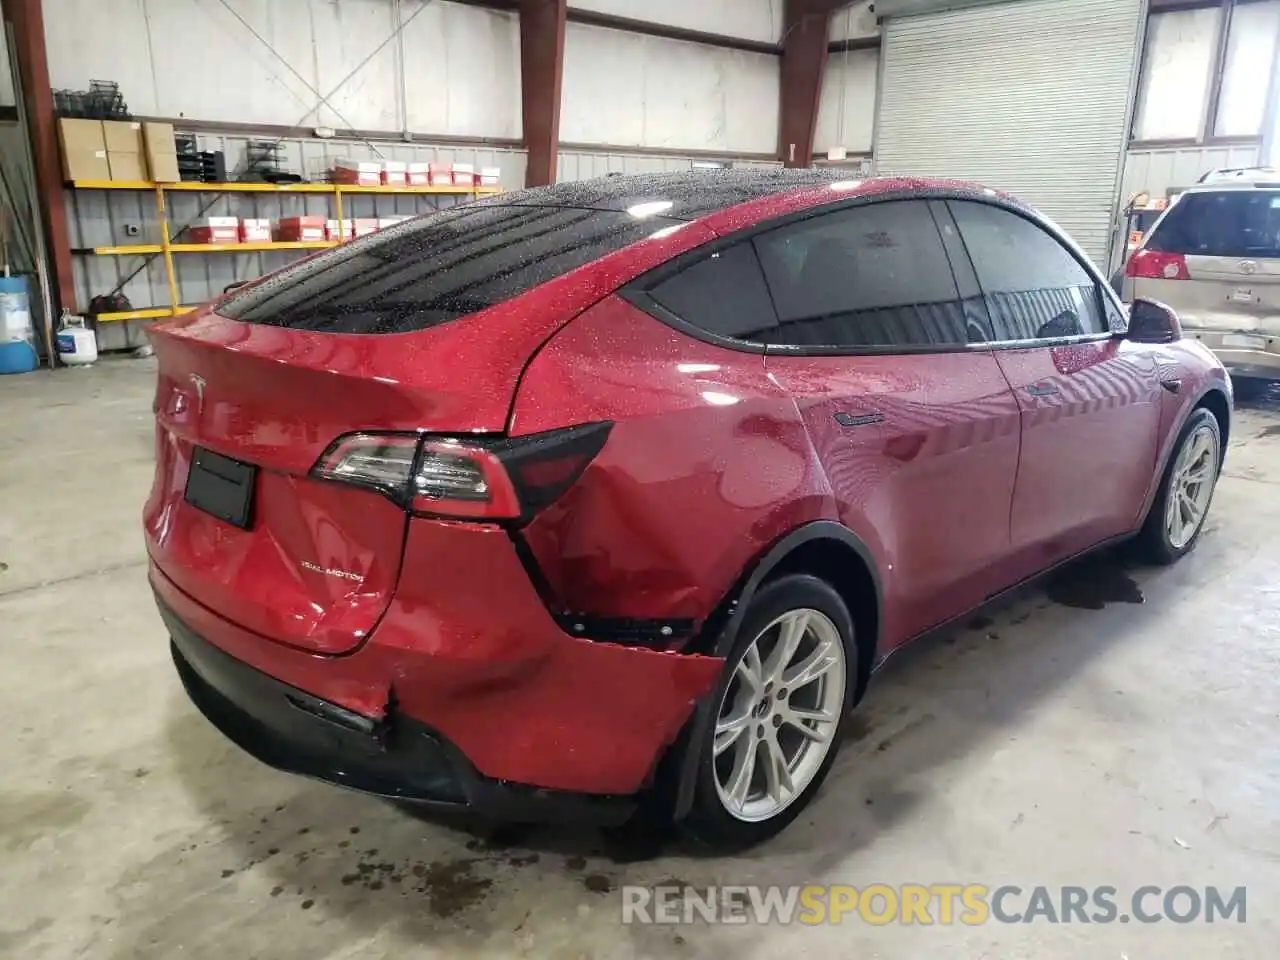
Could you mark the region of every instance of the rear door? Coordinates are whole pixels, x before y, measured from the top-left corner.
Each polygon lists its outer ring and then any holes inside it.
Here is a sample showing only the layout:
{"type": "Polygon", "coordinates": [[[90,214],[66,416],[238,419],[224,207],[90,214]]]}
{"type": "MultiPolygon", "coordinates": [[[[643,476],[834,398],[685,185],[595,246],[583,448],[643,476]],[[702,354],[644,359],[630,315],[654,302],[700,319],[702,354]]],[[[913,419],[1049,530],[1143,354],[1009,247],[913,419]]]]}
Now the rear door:
{"type": "Polygon", "coordinates": [[[778,325],[757,335],[768,347],[766,362],[771,377],[793,394],[818,453],[844,521],[880,550],[888,610],[886,635],[899,641],[963,612],[1002,587],[998,568],[1009,552],[1009,517],[1019,446],[1019,410],[991,350],[969,348],[967,329],[984,310],[971,275],[953,273],[945,245],[927,201],[883,201],[827,213],[757,236],[754,241],[777,313],[778,325]]]}
{"type": "Polygon", "coordinates": [[[1157,299],[1175,308],[1188,328],[1221,331],[1236,336],[1214,347],[1266,349],[1269,338],[1280,336],[1280,188],[1239,188],[1182,193],[1156,226],[1132,264],[1134,296],[1157,299]]]}
{"type": "Polygon", "coordinates": [[[1116,305],[1104,291],[1098,275],[1043,227],[1009,209],[974,201],[950,201],[950,207],[981,285],[991,323],[991,348],[1022,409],[1022,442],[1011,520],[1012,541],[1025,562],[1024,575],[1133,526],[1155,467],[1162,399],[1153,349],[1114,336],[1112,329],[1122,325],[1116,305]]]}

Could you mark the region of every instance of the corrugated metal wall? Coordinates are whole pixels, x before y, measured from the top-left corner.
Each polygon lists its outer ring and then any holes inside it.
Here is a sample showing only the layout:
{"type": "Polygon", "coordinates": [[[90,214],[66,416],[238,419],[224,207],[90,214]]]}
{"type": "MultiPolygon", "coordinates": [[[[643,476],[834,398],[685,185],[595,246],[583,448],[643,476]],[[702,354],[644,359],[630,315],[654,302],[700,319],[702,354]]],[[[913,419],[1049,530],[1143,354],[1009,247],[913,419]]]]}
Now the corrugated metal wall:
{"type": "MultiPolygon", "coordinates": [[[[280,140],[280,166],[309,180],[321,180],[336,158],[370,159],[469,164],[499,168],[504,189],[519,189],[524,182],[526,155],[522,150],[479,147],[305,139],[280,140]]],[[[73,248],[160,243],[153,193],[148,192],[75,190],[67,192],[70,239],[73,248]],[[140,226],[139,236],[126,233],[127,225],[140,226]]],[[[135,309],[169,306],[169,293],[161,256],[104,256],[79,254],[74,257],[78,306],[83,311],[93,296],[120,289],[135,309]]],[[[308,214],[331,214],[332,199],[324,195],[212,194],[168,194],[171,234],[199,217],[218,216],[278,218],[308,214]]],[[[258,276],[303,256],[304,252],[274,251],[244,254],[220,253],[174,255],[181,303],[194,305],[216,296],[229,283],[258,276]]],[[[465,197],[421,195],[344,196],[344,216],[353,217],[411,215],[465,201],[465,197]]],[[[229,173],[244,168],[245,145],[252,137],[228,135],[199,135],[200,150],[225,150],[229,173]]],[[[103,323],[98,329],[102,349],[119,349],[141,343],[141,323],[103,323]]]]}

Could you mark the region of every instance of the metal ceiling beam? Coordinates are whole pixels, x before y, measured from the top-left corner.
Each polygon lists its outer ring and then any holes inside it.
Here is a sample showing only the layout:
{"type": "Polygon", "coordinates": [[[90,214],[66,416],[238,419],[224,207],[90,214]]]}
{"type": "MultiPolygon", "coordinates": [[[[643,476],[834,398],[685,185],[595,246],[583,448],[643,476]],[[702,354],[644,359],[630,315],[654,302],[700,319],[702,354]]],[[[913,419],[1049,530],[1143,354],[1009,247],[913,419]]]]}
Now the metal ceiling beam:
{"type": "Polygon", "coordinates": [[[76,300],[56,121],[49,75],[41,0],[4,0],[4,13],[13,27],[17,61],[14,66],[21,86],[31,142],[36,187],[45,239],[52,290],[57,300],[55,308],[76,309],[76,300]]]}
{"type": "Polygon", "coordinates": [[[557,173],[561,100],[562,96],[567,0],[520,0],[519,19],[521,62],[523,136],[527,152],[526,186],[531,187],[555,183],[557,173]]]}
{"type": "Polygon", "coordinates": [[[784,11],[780,81],[779,157],[787,167],[807,167],[811,164],[822,81],[828,56],[830,19],[834,10],[846,4],[849,0],[786,0],[784,11]]]}
{"type": "MultiPolygon", "coordinates": [[[[642,35],[696,43],[723,48],[778,56],[781,51],[778,45],[770,42],[682,27],[664,23],[581,8],[570,7],[567,11],[567,22],[616,30],[642,35]]],[[[454,3],[500,11],[518,10],[523,0],[449,0],[454,3]]]]}

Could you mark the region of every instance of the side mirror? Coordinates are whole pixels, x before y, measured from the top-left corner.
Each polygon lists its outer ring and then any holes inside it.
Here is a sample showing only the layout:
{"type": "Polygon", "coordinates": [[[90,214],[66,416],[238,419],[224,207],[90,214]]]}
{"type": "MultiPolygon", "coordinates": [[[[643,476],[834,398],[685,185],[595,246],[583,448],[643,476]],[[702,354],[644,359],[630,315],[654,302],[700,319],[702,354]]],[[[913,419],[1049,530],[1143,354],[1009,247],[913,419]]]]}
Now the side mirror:
{"type": "Polygon", "coordinates": [[[1129,326],[1125,337],[1132,341],[1142,343],[1171,343],[1183,338],[1182,329],[1176,312],[1168,306],[1158,301],[1140,298],[1134,300],[1130,309],[1129,326]]]}

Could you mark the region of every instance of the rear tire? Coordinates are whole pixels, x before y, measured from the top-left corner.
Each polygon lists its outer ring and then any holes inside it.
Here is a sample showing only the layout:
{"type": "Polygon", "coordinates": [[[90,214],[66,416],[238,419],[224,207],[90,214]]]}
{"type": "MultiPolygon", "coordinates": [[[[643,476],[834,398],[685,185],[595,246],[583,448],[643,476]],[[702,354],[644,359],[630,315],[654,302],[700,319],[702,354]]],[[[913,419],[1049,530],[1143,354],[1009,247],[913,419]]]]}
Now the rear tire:
{"type": "Polygon", "coordinates": [[[815,797],[836,758],[858,679],[858,652],[852,619],[842,597],[825,581],[807,574],[785,575],[761,588],[751,600],[713,696],[712,721],[701,742],[691,745],[698,753],[695,795],[681,829],[703,844],[723,853],[744,849],[769,839],[790,824],[815,797]]]}
{"type": "Polygon", "coordinates": [[[1161,565],[1172,564],[1194,548],[1199,538],[1211,504],[1222,460],[1220,427],[1215,416],[1208,409],[1200,408],[1193,411],[1181,431],[1147,518],[1138,536],[1138,548],[1146,559],[1161,565]]]}

